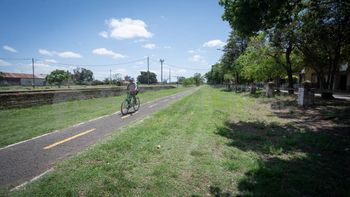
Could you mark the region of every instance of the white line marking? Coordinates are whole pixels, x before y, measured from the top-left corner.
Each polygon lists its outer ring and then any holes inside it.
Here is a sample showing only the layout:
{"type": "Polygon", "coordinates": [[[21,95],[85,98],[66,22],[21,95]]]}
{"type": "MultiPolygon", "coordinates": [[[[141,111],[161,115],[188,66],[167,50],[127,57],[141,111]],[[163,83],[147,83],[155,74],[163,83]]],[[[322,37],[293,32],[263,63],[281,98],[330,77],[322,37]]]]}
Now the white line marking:
{"type": "Polygon", "coordinates": [[[130,115],[130,114],[123,116],[120,118],[124,119],[131,116],[130,115]]]}
{"type": "Polygon", "coordinates": [[[18,190],[22,188],[28,184],[35,181],[39,179],[48,173],[54,170],[55,169],[51,168],[50,169],[42,173],[37,176],[36,176],[29,181],[25,181],[25,182],[11,189],[10,192],[18,190]]]}

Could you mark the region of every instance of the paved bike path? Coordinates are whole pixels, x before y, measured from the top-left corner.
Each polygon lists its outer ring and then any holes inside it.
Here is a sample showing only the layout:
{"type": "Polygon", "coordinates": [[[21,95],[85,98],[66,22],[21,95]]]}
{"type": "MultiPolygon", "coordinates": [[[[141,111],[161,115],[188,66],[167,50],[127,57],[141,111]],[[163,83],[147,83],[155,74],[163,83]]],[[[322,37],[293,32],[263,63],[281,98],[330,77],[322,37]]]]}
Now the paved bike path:
{"type": "Polygon", "coordinates": [[[57,162],[77,153],[82,151],[91,145],[111,134],[119,128],[141,119],[142,119],[151,114],[192,93],[199,88],[194,88],[179,93],[161,98],[141,105],[139,111],[131,115],[121,116],[119,111],[114,114],[105,116],[89,121],[61,130],[47,134],[0,149],[0,187],[5,187],[12,188],[19,185],[24,184],[34,179],[40,175],[51,170],[53,165],[57,162]]]}

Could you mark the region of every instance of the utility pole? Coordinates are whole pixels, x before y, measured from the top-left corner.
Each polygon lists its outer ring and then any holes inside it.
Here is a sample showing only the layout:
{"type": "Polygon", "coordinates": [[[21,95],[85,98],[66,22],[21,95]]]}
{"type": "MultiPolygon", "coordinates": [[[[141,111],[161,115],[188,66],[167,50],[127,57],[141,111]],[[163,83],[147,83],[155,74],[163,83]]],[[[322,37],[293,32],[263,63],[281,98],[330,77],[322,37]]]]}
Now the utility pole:
{"type": "Polygon", "coordinates": [[[164,59],[160,59],[161,67],[161,83],[163,83],[163,67],[164,59]]]}
{"type": "Polygon", "coordinates": [[[150,79],[149,66],[149,57],[147,57],[147,72],[148,82],[148,86],[150,83],[150,79]]]}
{"type": "Polygon", "coordinates": [[[112,79],[111,70],[110,68],[110,87],[111,85],[112,79]]]}
{"type": "Polygon", "coordinates": [[[34,58],[32,58],[32,87],[35,88],[35,77],[34,72],[35,74],[34,69],[34,58]]]}
{"type": "Polygon", "coordinates": [[[68,75],[67,83],[69,89],[70,87],[70,78],[71,76],[68,69],[67,71],[67,77],[68,75]]]}
{"type": "Polygon", "coordinates": [[[169,67],[169,85],[171,82],[171,69],[169,67]]]}

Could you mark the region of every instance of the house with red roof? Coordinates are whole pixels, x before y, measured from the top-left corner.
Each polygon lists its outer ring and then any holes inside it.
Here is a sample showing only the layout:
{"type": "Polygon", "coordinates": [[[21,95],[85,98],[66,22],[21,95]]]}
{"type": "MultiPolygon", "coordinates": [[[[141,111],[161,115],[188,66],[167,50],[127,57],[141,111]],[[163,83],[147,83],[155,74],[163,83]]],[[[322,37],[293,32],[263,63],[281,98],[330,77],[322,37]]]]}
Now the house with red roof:
{"type": "MultiPolygon", "coordinates": [[[[33,75],[31,74],[20,73],[16,73],[0,72],[1,77],[0,78],[0,84],[3,85],[33,85],[33,75]]],[[[43,75],[34,75],[34,85],[39,86],[45,85],[46,84],[45,77],[47,76],[43,75]]]]}

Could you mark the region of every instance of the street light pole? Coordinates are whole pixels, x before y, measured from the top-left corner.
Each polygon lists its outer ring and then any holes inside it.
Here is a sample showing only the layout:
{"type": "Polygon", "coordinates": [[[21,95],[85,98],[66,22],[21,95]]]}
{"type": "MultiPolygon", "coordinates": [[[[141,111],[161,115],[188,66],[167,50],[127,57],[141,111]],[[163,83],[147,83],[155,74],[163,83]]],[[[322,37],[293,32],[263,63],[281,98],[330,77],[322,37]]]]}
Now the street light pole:
{"type": "Polygon", "coordinates": [[[35,88],[35,75],[34,72],[35,74],[34,67],[34,58],[32,58],[32,87],[35,88]]]}

